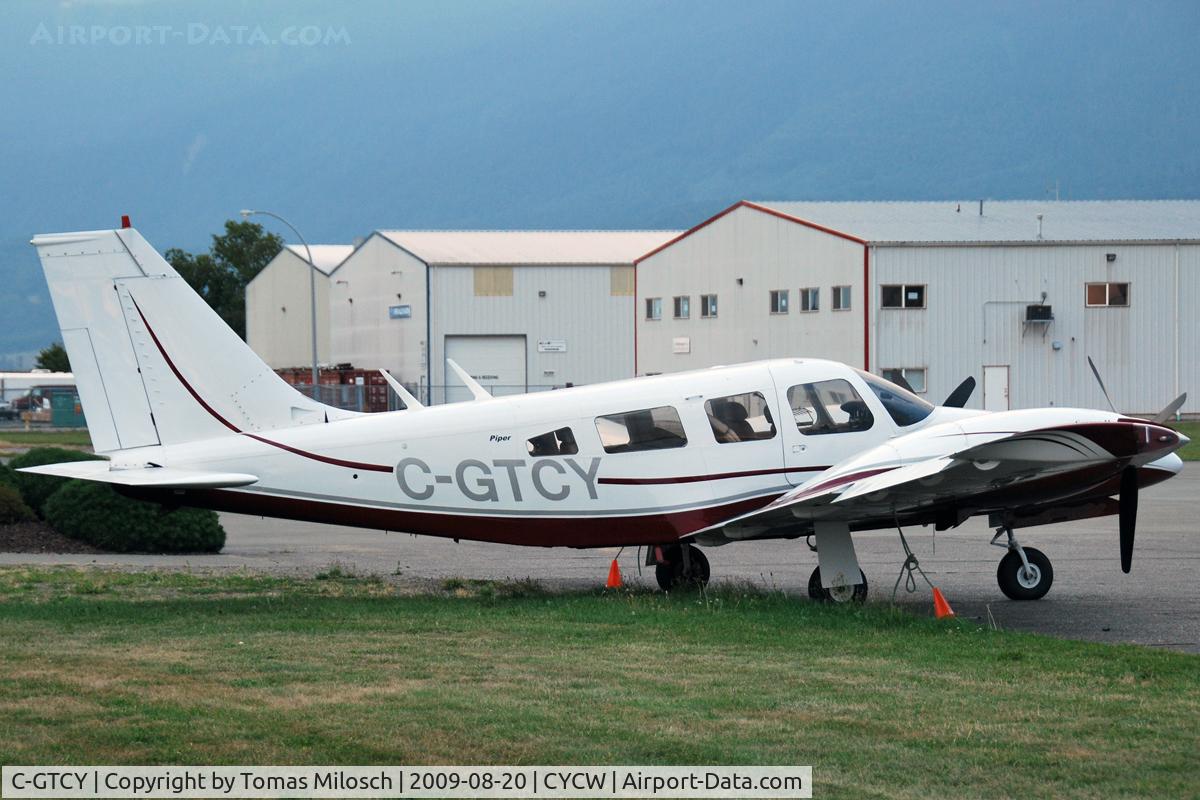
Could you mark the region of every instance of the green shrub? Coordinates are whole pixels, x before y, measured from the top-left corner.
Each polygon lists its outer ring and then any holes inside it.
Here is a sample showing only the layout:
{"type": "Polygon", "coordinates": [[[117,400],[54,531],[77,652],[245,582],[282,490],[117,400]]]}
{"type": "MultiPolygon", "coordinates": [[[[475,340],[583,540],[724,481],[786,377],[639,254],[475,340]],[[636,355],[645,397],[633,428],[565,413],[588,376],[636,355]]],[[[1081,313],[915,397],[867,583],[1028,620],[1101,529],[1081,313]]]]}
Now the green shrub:
{"type": "Polygon", "coordinates": [[[7,485],[0,484],[0,525],[32,521],[36,519],[36,515],[32,511],[24,502],[16,489],[7,485]]]}
{"type": "Polygon", "coordinates": [[[18,491],[17,483],[15,473],[7,465],[0,463],[0,486],[6,486],[18,491]]]}
{"type": "MultiPolygon", "coordinates": [[[[68,479],[55,477],[14,472],[15,483],[26,504],[40,516],[45,517],[44,507],[48,498],[66,483],[68,479]]],[[[49,464],[90,460],[104,460],[94,454],[54,447],[37,447],[11,460],[9,466],[12,470],[49,464]]]]}
{"type": "Polygon", "coordinates": [[[46,502],[45,519],[62,534],[107,550],[123,552],[174,553],[219,552],[224,545],[225,533],[213,511],[185,508],[168,511],[157,505],[126,498],[104,483],[72,480],[57,490],[46,502]]]}

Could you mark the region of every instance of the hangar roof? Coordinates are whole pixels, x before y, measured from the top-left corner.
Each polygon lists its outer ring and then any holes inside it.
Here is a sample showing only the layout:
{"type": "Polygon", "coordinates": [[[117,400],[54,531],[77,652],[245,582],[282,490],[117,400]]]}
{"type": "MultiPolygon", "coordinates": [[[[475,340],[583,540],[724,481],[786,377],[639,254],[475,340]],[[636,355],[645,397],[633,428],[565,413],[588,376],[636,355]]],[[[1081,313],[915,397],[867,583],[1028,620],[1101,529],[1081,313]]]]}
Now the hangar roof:
{"type": "Polygon", "coordinates": [[[678,231],[428,231],[380,230],[379,234],[429,265],[611,265],[632,264],[640,256],[678,235],[678,231]]]}
{"type": "Polygon", "coordinates": [[[823,202],[763,201],[747,205],[763,207],[794,218],[877,244],[913,244],[1159,241],[1200,241],[1200,200],[1040,201],[984,201],[981,216],[979,200],[964,201],[906,202],[823,202]],[[1038,237],[1038,215],[1042,215],[1041,233],[1038,237]]]}
{"type": "MultiPolygon", "coordinates": [[[[310,245],[315,268],[328,276],[354,249],[351,245],[325,244],[310,245]]],[[[307,261],[304,245],[294,244],[289,244],[285,247],[303,260],[307,261]]]]}

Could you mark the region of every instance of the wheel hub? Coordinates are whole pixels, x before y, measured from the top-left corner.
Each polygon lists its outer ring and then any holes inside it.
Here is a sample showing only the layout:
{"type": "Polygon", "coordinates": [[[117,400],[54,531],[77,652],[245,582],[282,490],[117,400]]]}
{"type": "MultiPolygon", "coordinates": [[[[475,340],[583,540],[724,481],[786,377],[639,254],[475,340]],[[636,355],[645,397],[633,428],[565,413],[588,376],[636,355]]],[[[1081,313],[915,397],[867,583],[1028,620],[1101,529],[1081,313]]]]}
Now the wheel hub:
{"type": "Polygon", "coordinates": [[[1037,565],[1031,563],[1027,566],[1023,565],[1018,568],[1016,577],[1018,583],[1022,588],[1031,589],[1037,587],[1041,580],[1041,571],[1037,565]]]}
{"type": "Polygon", "coordinates": [[[853,598],[855,587],[854,585],[842,585],[827,588],[830,597],[834,602],[841,603],[848,602],[853,598]]]}

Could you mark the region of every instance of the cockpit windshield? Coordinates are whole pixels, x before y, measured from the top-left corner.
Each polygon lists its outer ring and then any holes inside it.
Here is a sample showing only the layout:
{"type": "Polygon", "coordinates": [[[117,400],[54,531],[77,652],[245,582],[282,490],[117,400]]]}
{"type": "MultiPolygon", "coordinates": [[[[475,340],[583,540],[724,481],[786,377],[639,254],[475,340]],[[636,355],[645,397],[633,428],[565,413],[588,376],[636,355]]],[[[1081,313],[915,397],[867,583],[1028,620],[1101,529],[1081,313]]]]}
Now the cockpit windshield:
{"type": "Polygon", "coordinates": [[[905,427],[915,424],[925,419],[934,409],[933,405],[916,395],[878,376],[859,370],[855,370],[879,399],[889,414],[898,426],[905,427]]]}

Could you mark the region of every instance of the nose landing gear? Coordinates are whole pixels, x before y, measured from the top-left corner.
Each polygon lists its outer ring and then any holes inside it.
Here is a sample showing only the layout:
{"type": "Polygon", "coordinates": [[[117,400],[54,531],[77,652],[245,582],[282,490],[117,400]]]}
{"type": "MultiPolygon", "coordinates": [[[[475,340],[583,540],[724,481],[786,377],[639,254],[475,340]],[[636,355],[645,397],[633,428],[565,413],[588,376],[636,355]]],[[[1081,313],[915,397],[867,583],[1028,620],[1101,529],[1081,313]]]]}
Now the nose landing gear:
{"type": "Polygon", "coordinates": [[[1045,554],[1035,548],[1021,547],[1009,526],[998,528],[990,544],[1009,550],[998,565],[997,578],[999,587],[1006,596],[1014,600],[1036,600],[1044,596],[1049,590],[1053,581],[1053,569],[1050,561],[1045,554]],[[1001,535],[1006,535],[1007,541],[1003,543],[997,541],[1001,535]]]}

